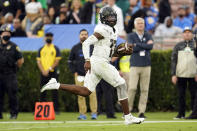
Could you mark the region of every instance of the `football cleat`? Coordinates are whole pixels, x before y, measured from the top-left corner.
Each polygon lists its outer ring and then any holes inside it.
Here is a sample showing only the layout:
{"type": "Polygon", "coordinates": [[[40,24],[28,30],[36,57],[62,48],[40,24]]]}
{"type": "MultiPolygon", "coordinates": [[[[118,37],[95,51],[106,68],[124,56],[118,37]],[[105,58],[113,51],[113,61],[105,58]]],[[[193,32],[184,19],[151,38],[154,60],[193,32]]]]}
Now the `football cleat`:
{"type": "Polygon", "coordinates": [[[129,116],[125,117],[125,125],[135,124],[139,124],[143,122],[144,122],[144,118],[139,118],[135,117],[130,114],[129,116]]]}
{"type": "Polygon", "coordinates": [[[57,83],[56,79],[55,78],[51,78],[47,84],[42,87],[41,92],[44,92],[46,90],[54,90],[54,89],[58,90],[60,86],[60,83],[57,83]]]}

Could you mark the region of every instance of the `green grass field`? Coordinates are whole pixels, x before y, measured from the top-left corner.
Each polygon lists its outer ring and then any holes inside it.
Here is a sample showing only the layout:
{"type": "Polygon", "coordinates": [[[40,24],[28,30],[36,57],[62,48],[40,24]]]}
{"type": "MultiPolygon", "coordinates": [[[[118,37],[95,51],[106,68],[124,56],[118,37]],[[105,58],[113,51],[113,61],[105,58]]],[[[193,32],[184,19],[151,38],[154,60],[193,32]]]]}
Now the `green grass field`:
{"type": "Polygon", "coordinates": [[[9,114],[5,113],[3,114],[4,118],[4,119],[0,120],[0,131],[197,131],[197,120],[173,120],[173,118],[177,114],[173,112],[156,112],[154,113],[146,113],[147,118],[148,117],[144,123],[137,125],[135,124],[127,126],[123,124],[123,119],[121,118],[122,114],[120,113],[116,113],[117,119],[106,119],[106,115],[100,115],[97,120],[92,120],[90,119],[90,115],[88,113],[88,119],[86,120],[77,120],[78,113],[60,113],[60,115],[57,115],[55,120],[51,121],[35,121],[32,113],[20,113],[17,120],[9,120],[9,114]]]}

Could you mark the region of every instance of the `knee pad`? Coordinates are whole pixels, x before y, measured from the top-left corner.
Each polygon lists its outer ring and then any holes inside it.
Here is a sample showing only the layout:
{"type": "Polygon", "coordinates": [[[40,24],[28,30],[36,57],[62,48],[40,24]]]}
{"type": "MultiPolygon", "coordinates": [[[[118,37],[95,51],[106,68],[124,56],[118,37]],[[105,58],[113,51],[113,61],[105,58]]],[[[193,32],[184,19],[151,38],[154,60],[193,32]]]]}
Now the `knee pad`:
{"type": "Polygon", "coordinates": [[[124,84],[122,84],[116,87],[117,89],[118,100],[120,101],[128,98],[127,87],[125,82],[124,84]]]}

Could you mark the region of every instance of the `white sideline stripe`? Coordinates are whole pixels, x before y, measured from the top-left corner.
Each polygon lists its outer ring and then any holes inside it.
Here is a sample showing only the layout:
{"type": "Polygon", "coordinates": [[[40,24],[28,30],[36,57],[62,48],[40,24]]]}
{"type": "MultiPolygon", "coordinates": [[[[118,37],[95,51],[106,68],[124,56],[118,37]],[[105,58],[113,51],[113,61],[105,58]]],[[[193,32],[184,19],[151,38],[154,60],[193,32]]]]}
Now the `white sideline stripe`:
{"type": "MultiPolygon", "coordinates": [[[[107,124],[118,123],[122,123],[125,121],[4,121],[0,122],[0,124],[65,124],[63,123],[68,124],[78,124],[82,123],[80,124],[86,123],[107,124]]],[[[197,122],[197,121],[190,120],[184,121],[179,121],[173,120],[175,121],[145,121],[142,123],[174,123],[178,122],[180,123],[185,122],[183,123],[188,122],[197,122]]]]}
{"type": "MultiPolygon", "coordinates": [[[[87,125],[76,125],[72,126],[74,125],[66,125],[62,126],[46,126],[48,127],[44,126],[39,126],[41,127],[37,126],[35,127],[31,127],[21,128],[23,127],[19,128],[12,128],[4,129],[0,129],[1,130],[5,131],[6,130],[24,130],[39,129],[53,128],[57,128],[70,127],[85,127],[83,126],[87,127],[87,125]]],[[[95,127],[102,126],[108,126],[115,125],[113,126],[118,125],[123,125],[121,124],[98,124],[96,125],[88,125],[89,126],[95,127]]]]}

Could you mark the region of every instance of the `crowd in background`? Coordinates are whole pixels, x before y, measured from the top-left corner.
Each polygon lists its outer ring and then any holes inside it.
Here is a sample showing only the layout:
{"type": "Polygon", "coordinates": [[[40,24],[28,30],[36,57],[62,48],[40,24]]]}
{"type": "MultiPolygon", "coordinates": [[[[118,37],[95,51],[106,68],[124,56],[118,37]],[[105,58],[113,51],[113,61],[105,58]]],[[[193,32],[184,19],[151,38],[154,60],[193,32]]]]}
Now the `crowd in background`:
{"type": "Polygon", "coordinates": [[[0,5],[0,25],[7,23],[13,25],[13,30],[15,31],[14,36],[17,37],[23,36],[24,37],[44,37],[44,25],[49,24],[95,24],[99,23],[99,11],[102,7],[106,6],[110,6],[114,8],[118,15],[118,24],[119,36],[124,38],[126,34],[132,32],[134,28],[133,22],[136,17],[141,17],[145,19],[146,30],[150,33],[156,36],[161,37],[172,37],[176,36],[181,33],[185,26],[189,26],[196,30],[197,26],[197,18],[195,14],[196,6],[196,0],[189,0],[187,1],[183,0],[179,1],[179,6],[178,4],[175,9],[175,3],[178,2],[177,0],[57,0],[1,0],[0,5]],[[193,5],[193,7],[190,6],[193,5]]]}

